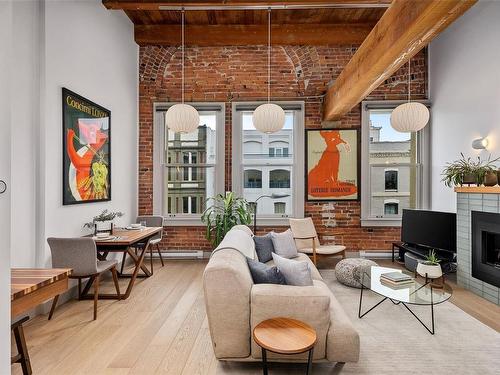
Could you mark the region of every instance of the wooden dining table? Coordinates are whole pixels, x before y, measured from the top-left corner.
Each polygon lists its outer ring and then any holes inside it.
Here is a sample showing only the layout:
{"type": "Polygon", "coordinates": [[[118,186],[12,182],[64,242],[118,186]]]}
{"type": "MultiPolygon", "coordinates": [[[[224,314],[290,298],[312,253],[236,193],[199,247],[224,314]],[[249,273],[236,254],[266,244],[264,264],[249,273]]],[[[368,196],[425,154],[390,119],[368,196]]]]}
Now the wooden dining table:
{"type": "MultiPolygon", "coordinates": [[[[137,277],[149,277],[153,274],[147,267],[144,262],[145,256],[149,249],[151,239],[163,230],[163,227],[147,227],[145,228],[128,230],[120,228],[114,228],[111,239],[95,239],[99,260],[106,260],[110,253],[125,253],[129,255],[134,263],[134,267],[132,273],[118,273],[119,277],[130,279],[125,293],[120,296],[116,294],[99,294],[99,299],[127,299],[130,295],[137,277]]],[[[91,299],[94,297],[88,293],[92,283],[90,278],[83,290],[82,295],[82,299],[91,299]]]]}
{"type": "MultiPolygon", "coordinates": [[[[62,268],[58,269],[15,268],[11,270],[11,319],[14,319],[46,301],[60,295],[68,289],[68,278],[71,273],[71,269],[62,268]]],[[[13,332],[18,352],[19,353],[11,358],[11,364],[17,363],[21,364],[23,374],[28,375],[32,373],[31,365],[24,335],[23,324],[30,318],[27,316],[11,324],[11,329],[13,332]]]]}

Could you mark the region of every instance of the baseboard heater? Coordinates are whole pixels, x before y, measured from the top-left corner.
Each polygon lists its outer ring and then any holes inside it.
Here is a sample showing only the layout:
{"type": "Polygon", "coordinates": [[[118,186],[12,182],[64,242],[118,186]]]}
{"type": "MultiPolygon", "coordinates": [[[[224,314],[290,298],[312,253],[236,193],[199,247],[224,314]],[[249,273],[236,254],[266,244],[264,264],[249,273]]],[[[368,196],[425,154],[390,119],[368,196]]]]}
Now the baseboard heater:
{"type": "Polygon", "coordinates": [[[386,258],[390,258],[392,257],[392,253],[390,252],[382,251],[384,252],[378,251],[361,251],[360,250],[359,255],[361,258],[381,258],[379,259],[386,258]]]}
{"type": "MultiPolygon", "coordinates": [[[[161,253],[163,258],[166,259],[201,259],[205,256],[204,255],[203,251],[199,250],[201,251],[178,251],[180,252],[172,251],[167,251],[169,252],[164,251],[161,253]]],[[[157,252],[153,252],[153,258],[158,259],[159,259],[159,256],[157,252]]],[[[149,254],[145,255],[149,257],[149,254]]]]}

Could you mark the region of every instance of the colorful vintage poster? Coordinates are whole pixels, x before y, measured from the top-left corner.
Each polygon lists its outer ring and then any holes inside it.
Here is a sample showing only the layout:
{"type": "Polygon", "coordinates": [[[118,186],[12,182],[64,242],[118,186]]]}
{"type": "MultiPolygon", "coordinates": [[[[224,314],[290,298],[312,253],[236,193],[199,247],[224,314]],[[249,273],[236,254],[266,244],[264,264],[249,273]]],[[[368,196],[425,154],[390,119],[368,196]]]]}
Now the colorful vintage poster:
{"type": "Polygon", "coordinates": [[[110,140],[111,112],[104,108],[82,97],[63,87],[62,91],[63,107],[63,204],[66,205],[89,202],[106,201],[111,199],[111,155],[110,140]]]}
{"type": "Polygon", "coordinates": [[[340,200],[357,200],[359,199],[358,140],[358,131],[350,129],[324,129],[320,130],[307,130],[306,160],[307,168],[306,185],[308,201],[340,200]]]}

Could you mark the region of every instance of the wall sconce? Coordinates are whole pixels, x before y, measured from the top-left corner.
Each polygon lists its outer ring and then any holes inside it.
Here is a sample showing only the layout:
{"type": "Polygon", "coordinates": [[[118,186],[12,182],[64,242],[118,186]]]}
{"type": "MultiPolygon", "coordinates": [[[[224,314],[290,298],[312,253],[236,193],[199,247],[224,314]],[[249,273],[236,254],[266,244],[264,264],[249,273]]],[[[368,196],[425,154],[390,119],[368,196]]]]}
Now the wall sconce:
{"type": "Polygon", "coordinates": [[[481,150],[482,149],[486,149],[488,146],[488,140],[485,136],[484,138],[480,138],[473,140],[472,144],[472,148],[475,149],[481,150]]]}

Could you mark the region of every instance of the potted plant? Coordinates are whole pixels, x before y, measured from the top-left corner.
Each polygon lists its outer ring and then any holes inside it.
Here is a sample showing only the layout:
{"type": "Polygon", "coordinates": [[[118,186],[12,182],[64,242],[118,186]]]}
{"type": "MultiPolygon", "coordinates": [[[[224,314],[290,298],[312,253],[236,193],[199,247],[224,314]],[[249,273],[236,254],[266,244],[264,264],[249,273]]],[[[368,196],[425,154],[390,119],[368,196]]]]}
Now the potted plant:
{"type": "Polygon", "coordinates": [[[483,162],[478,158],[477,170],[478,178],[485,186],[495,186],[498,181],[496,168],[494,164],[500,159],[499,157],[491,161],[491,155],[489,155],[488,159],[483,162]]]}
{"type": "Polygon", "coordinates": [[[442,276],[442,270],[440,264],[440,260],[437,256],[433,248],[425,257],[425,261],[419,262],[417,266],[416,271],[420,276],[427,278],[434,279],[438,278],[442,276]]]}
{"type": "Polygon", "coordinates": [[[477,183],[476,170],[476,164],[472,161],[470,157],[466,158],[461,152],[461,159],[455,161],[447,164],[442,174],[443,176],[442,180],[447,187],[456,186],[460,186],[463,184],[472,184],[477,183]]]}
{"type": "Polygon", "coordinates": [[[95,215],[92,221],[84,224],[84,227],[91,229],[93,229],[94,234],[97,234],[98,232],[107,231],[112,232],[113,228],[113,220],[117,217],[121,217],[125,214],[119,211],[113,212],[106,209],[96,216],[95,215]]]}
{"type": "Polygon", "coordinates": [[[206,237],[211,243],[214,248],[218,246],[228,231],[234,226],[240,224],[248,225],[251,221],[251,216],[249,208],[249,204],[244,198],[238,197],[237,198],[233,192],[228,192],[225,196],[220,194],[207,200],[207,203],[213,200],[213,204],[206,209],[202,215],[201,220],[207,225],[206,233],[206,237]]]}

